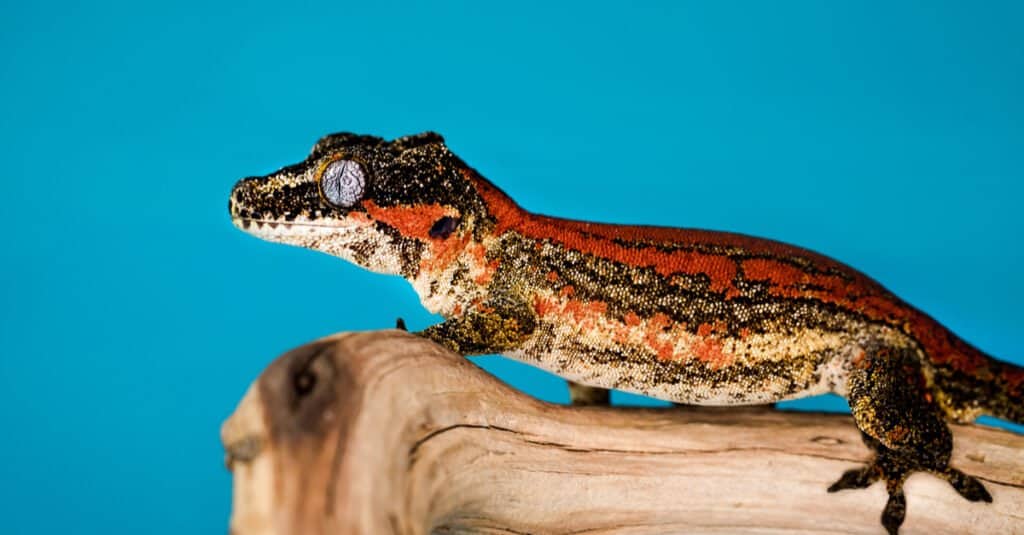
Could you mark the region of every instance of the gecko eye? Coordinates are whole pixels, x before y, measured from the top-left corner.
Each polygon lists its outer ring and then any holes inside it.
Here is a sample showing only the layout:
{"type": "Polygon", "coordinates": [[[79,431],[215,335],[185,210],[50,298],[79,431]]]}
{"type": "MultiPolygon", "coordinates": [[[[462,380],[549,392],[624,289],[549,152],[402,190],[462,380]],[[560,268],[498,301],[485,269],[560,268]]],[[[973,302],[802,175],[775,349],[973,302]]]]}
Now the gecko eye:
{"type": "Polygon", "coordinates": [[[362,198],[365,190],[366,178],[362,164],[352,160],[338,160],[328,165],[321,176],[320,187],[323,197],[331,204],[343,208],[351,207],[362,198]]]}

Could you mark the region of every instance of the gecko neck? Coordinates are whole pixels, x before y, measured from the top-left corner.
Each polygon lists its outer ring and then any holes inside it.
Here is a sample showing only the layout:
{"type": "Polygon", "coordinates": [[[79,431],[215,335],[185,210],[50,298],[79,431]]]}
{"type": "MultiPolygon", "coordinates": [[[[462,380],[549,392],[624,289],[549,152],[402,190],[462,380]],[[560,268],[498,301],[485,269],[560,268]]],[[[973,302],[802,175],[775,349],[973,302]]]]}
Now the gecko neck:
{"type": "Polygon", "coordinates": [[[484,300],[496,266],[488,261],[488,247],[497,241],[488,237],[484,242],[473,238],[471,231],[442,240],[433,240],[424,247],[418,261],[418,268],[413,272],[408,272],[402,275],[412,286],[418,295],[422,304],[429,312],[441,315],[446,318],[458,317],[484,300]]]}

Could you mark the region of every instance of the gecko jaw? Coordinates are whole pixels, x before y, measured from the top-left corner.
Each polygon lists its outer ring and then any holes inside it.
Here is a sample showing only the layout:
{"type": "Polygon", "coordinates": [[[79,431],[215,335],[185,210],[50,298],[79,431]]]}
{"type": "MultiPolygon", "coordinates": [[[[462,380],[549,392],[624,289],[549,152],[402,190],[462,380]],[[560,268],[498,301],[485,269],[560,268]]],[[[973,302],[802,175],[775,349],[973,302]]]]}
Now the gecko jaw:
{"type": "Polygon", "coordinates": [[[392,238],[381,232],[372,222],[347,219],[332,219],[317,221],[303,220],[301,217],[291,221],[237,217],[232,217],[232,221],[235,226],[249,234],[260,239],[314,250],[338,257],[375,272],[389,274],[400,274],[402,270],[400,255],[392,238]]]}
{"type": "Polygon", "coordinates": [[[310,247],[314,243],[326,240],[340,242],[352,237],[358,233],[360,225],[351,221],[341,220],[321,220],[317,221],[305,220],[301,217],[293,220],[275,219],[260,219],[234,216],[231,221],[236,227],[255,237],[268,241],[310,247]]]}

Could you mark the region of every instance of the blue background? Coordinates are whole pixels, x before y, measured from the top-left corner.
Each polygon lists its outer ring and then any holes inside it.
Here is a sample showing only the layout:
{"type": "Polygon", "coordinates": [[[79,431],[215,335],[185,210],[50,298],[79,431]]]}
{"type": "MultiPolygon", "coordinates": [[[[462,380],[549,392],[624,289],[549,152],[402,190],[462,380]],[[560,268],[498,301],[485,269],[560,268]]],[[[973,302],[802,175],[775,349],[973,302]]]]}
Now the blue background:
{"type": "MultiPolygon", "coordinates": [[[[0,513],[6,533],[224,533],[229,509],[230,478],[223,467],[217,429],[250,382],[273,357],[289,348],[335,331],[391,327],[400,315],[415,329],[433,322],[403,280],[370,274],[328,256],[259,241],[232,228],[225,209],[234,180],[302,160],[317,137],[339,129],[392,137],[429,129],[444,133],[452,149],[532,210],[577,218],[724,229],[771,237],[820,250],[865,271],[991,354],[1022,362],[1021,333],[1024,148],[1024,13],[1019,2],[958,3],[718,2],[628,8],[548,2],[503,6],[333,2],[59,4],[5,1],[0,12],[0,139],[2,190],[0,361],[0,513]]],[[[567,399],[558,379],[514,363],[489,357],[481,363],[511,383],[550,401],[567,399]]],[[[805,408],[843,406],[820,398],[796,404],[805,408]]]]}

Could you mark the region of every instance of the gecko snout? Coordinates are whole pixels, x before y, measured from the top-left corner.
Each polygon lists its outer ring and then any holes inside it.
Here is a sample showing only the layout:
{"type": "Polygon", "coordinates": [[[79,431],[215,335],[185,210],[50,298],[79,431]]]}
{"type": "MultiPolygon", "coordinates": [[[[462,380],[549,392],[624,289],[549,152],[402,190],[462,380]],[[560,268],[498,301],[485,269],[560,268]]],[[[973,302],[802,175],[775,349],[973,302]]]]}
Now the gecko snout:
{"type": "Polygon", "coordinates": [[[332,210],[323,204],[317,181],[312,180],[304,171],[294,175],[290,167],[270,175],[246,177],[238,181],[232,189],[228,205],[229,213],[236,224],[246,228],[251,224],[285,224],[289,223],[318,221],[331,214],[332,210]]]}
{"type": "Polygon", "coordinates": [[[253,209],[257,203],[255,202],[259,197],[258,184],[262,177],[247,177],[240,180],[233,186],[229,199],[228,207],[229,213],[233,219],[258,219],[259,217],[253,209]]]}

